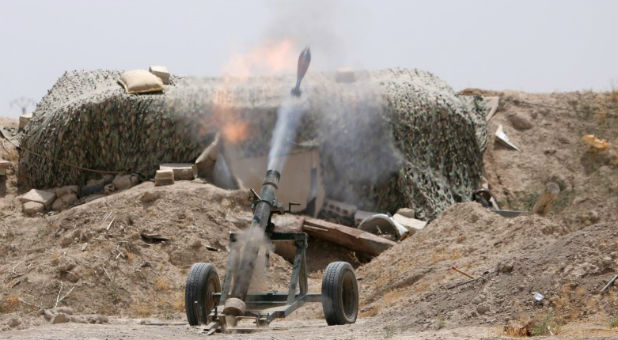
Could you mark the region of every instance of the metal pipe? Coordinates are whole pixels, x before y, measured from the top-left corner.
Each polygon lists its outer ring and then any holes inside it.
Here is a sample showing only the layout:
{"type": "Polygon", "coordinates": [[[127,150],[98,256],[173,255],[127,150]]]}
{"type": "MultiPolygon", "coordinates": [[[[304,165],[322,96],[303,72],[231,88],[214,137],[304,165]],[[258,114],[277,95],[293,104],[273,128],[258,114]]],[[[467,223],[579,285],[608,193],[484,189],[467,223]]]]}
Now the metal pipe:
{"type": "MultiPolygon", "coordinates": [[[[264,179],[259,197],[254,206],[254,214],[249,231],[249,235],[258,235],[265,232],[270,220],[272,213],[276,211],[280,208],[275,195],[280,178],[279,172],[275,170],[268,170],[264,179]]],[[[260,242],[255,242],[252,238],[246,241],[239,268],[239,272],[235,273],[234,284],[230,296],[244,301],[246,297],[251,278],[255,267],[255,262],[258,256],[259,249],[261,245],[260,242]]]]}

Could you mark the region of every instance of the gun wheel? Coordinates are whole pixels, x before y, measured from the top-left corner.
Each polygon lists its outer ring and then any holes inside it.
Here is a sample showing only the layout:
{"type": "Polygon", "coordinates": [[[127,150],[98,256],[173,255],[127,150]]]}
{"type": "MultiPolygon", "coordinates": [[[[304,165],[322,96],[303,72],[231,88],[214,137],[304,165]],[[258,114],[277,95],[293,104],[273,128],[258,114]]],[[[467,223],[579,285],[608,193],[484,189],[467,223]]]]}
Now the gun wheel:
{"type": "Polygon", "coordinates": [[[359,298],[358,285],[353,268],[349,263],[340,261],[330,263],[325,270],[322,282],[322,304],[325,318],[328,325],[341,325],[355,322],[358,314],[359,298]]]}
{"type": "Polygon", "coordinates": [[[191,268],[186,282],[185,295],[185,307],[188,323],[193,326],[208,323],[208,316],[213,309],[219,302],[219,298],[212,295],[221,291],[221,286],[219,277],[213,264],[207,263],[196,263],[191,268]]]}

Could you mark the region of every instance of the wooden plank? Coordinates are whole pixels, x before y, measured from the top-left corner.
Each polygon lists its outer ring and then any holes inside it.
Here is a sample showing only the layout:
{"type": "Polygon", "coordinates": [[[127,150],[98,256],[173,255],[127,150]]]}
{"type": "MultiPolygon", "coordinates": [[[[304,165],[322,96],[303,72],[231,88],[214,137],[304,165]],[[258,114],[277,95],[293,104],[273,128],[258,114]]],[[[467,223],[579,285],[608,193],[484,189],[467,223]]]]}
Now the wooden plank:
{"type": "Polygon", "coordinates": [[[395,242],[361,230],[313,218],[305,218],[303,230],[312,236],[317,238],[332,242],[348,249],[372,255],[377,255],[396,244],[395,242]]]}

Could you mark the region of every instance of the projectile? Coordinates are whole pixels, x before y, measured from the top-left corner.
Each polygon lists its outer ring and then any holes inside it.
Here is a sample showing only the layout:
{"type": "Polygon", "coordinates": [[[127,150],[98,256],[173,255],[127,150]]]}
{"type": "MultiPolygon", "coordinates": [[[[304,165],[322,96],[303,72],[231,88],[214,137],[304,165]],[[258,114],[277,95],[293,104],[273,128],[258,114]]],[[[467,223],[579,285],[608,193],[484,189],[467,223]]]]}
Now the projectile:
{"type": "Polygon", "coordinates": [[[298,60],[297,77],[296,86],[291,90],[291,94],[299,98],[301,94],[300,88],[300,84],[305,75],[310,63],[311,59],[311,53],[309,47],[306,47],[301,53],[298,60]]]}

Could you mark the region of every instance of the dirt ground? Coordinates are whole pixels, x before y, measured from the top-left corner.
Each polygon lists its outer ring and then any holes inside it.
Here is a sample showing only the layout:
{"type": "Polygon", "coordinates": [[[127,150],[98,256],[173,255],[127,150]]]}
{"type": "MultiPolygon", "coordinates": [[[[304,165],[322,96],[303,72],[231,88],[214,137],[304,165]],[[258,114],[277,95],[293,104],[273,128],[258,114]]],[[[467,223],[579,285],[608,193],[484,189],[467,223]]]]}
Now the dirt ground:
{"type": "MultiPolygon", "coordinates": [[[[248,339],[349,339],[353,338],[432,339],[462,338],[469,339],[513,337],[524,328],[551,338],[615,338],[618,333],[618,288],[614,285],[601,295],[600,290],[618,271],[618,134],[618,94],[586,92],[541,94],[471,90],[465,92],[500,96],[500,108],[488,124],[492,136],[499,123],[520,151],[509,150],[492,140],[485,154],[485,178],[502,209],[530,210],[548,181],[558,182],[561,190],[548,216],[526,215],[507,219],[471,202],[456,204],[421,230],[362,266],[351,252],[328,243],[310,239],[309,257],[310,291],[319,292],[323,267],[332,260],[352,261],[359,279],[361,302],[359,319],[355,325],[327,327],[319,303],[307,305],[285,320],[273,322],[269,329],[242,336],[248,339]],[[580,138],[589,133],[610,142],[609,150],[594,150],[580,138]],[[451,269],[452,265],[476,278],[472,281],[451,269]],[[540,302],[534,301],[534,292],[544,295],[540,302]]],[[[246,191],[227,191],[199,181],[180,181],[171,186],[156,187],[150,182],[55,213],[36,217],[23,216],[17,196],[26,189],[17,187],[14,167],[0,185],[0,338],[20,339],[33,338],[67,339],[105,338],[114,339],[169,338],[190,339],[206,337],[199,327],[187,327],[184,312],[184,280],[193,262],[213,262],[222,279],[227,257],[228,232],[239,232],[247,226],[250,214],[246,191]],[[67,323],[51,324],[58,314],[66,315],[67,323]]],[[[272,253],[267,272],[253,289],[284,290],[292,267],[284,258],[272,253]]],[[[0,157],[16,162],[17,153],[9,143],[0,139],[0,157]]],[[[235,338],[239,335],[217,335],[213,338],[235,338]]],[[[15,123],[2,119],[4,125],[15,123]]]]}

